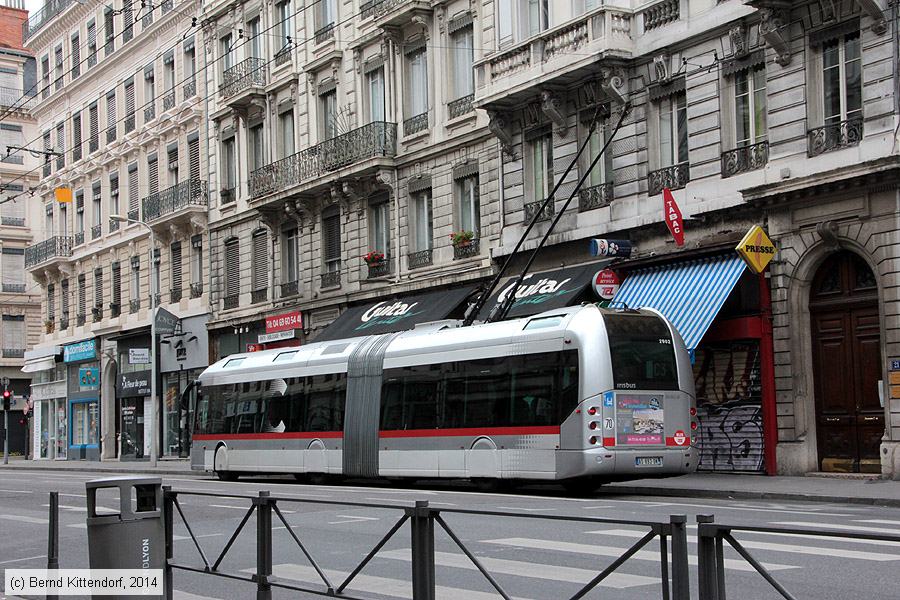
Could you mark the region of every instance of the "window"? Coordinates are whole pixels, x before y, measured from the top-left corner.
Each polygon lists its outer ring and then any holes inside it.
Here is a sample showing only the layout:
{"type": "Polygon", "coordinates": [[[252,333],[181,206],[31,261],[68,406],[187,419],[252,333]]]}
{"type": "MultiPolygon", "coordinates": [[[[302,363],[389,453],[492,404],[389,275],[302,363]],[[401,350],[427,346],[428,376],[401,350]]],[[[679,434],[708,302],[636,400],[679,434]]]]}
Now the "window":
{"type": "Polygon", "coordinates": [[[42,84],[41,88],[42,92],[41,94],[43,99],[49,97],[51,91],[50,74],[50,65],[49,56],[45,55],[41,60],[42,84]]]}
{"type": "Polygon", "coordinates": [[[282,234],[282,278],[284,283],[298,282],[299,278],[299,242],[298,229],[295,227],[285,230],[282,234]]]}
{"type": "MultiPolygon", "coordinates": [[[[119,215],[119,176],[118,172],[110,174],[109,182],[110,186],[110,190],[109,207],[110,215],[119,215]]],[[[116,222],[116,228],[118,228],[119,222],[116,222]]]]}
{"type": "Polygon", "coordinates": [[[823,44],[822,50],[823,58],[823,97],[824,121],[826,125],[862,117],[862,90],[860,34],[856,31],[831,40],[823,44]]]}
{"type": "Polygon", "coordinates": [[[88,51],[88,69],[96,65],[98,60],[97,51],[97,44],[96,25],[94,20],[90,20],[87,25],[88,51]]]}
{"type": "Polygon", "coordinates": [[[122,17],[123,25],[122,42],[126,43],[133,38],[133,24],[134,20],[133,13],[133,8],[132,0],[123,0],[122,7],[122,17]]]}
{"type": "Polygon", "coordinates": [[[339,272],[341,267],[341,239],[340,216],[339,209],[332,207],[323,212],[322,243],[323,261],[326,272],[330,273],[339,272]]]}
{"type": "Polygon", "coordinates": [[[95,102],[89,106],[89,151],[92,153],[99,150],[99,109],[98,104],[95,102]]]}
{"type": "Polygon", "coordinates": [[[461,178],[455,181],[457,204],[458,231],[470,231],[478,235],[480,228],[480,204],[478,184],[478,174],[461,178]]]}
{"type": "Polygon", "coordinates": [[[94,308],[98,309],[102,309],[103,305],[103,272],[102,268],[96,268],[94,271],[94,308]]]}
{"type": "Polygon", "coordinates": [[[668,329],[663,321],[657,317],[621,314],[619,315],[606,315],[604,319],[609,339],[610,353],[614,381],[617,389],[636,389],[673,390],[678,389],[678,380],[674,349],[668,329]]]}
{"type": "Polygon", "coordinates": [[[199,182],[201,177],[200,154],[199,133],[193,133],[188,136],[188,146],[189,178],[193,181],[199,182]]]}
{"type": "Polygon", "coordinates": [[[8,350],[24,350],[26,345],[26,336],[25,319],[24,315],[16,315],[2,314],[2,346],[4,353],[8,350]]]}
{"type": "Polygon", "coordinates": [[[78,190],[75,195],[76,213],[76,235],[80,234],[83,237],[85,224],[84,217],[84,194],[83,190],[78,190]]]}
{"type": "Polygon", "coordinates": [[[56,314],[55,310],[56,302],[55,289],[55,285],[51,283],[47,287],[47,320],[52,322],[55,321],[56,314]]]}
{"type": "Polygon", "coordinates": [[[111,302],[114,306],[111,310],[111,316],[116,318],[121,310],[121,264],[116,260],[111,266],[112,279],[111,302]]]}
{"type": "Polygon", "coordinates": [[[139,207],[139,192],[138,167],[136,163],[133,163],[128,166],[128,192],[129,196],[128,203],[128,218],[136,220],[138,219],[139,207]]]}
{"type": "Polygon", "coordinates": [[[451,36],[452,68],[453,99],[459,99],[472,95],[474,91],[474,71],[473,66],[474,54],[473,29],[470,25],[454,32],[451,36]]]}
{"type": "Polygon", "coordinates": [[[24,263],[24,249],[16,248],[3,247],[0,264],[0,269],[2,269],[2,292],[25,292],[24,263]]]}
{"type": "Polygon", "coordinates": [[[232,192],[228,199],[223,197],[222,202],[234,200],[235,196],[234,192],[236,185],[235,154],[235,139],[233,135],[223,141],[223,171],[222,176],[224,185],[223,189],[228,190],[232,192]]]}
{"type": "Polygon", "coordinates": [[[553,151],[552,133],[548,132],[539,136],[527,143],[527,151],[526,162],[527,170],[530,171],[528,178],[528,194],[530,201],[535,202],[544,200],[549,196],[554,184],[553,151]]]}
{"type": "Polygon", "coordinates": [[[80,54],[81,50],[80,45],[80,36],[78,32],[76,32],[71,35],[71,52],[70,54],[72,63],[71,76],[73,80],[79,77],[81,73],[81,61],[80,54]]]}
{"type": "Polygon", "coordinates": [[[190,97],[196,94],[196,84],[194,80],[196,73],[196,51],[192,37],[185,43],[183,61],[184,79],[186,83],[184,97],[190,97]],[[188,46],[188,41],[191,44],[188,46]]]}
{"type": "Polygon", "coordinates": [[[135,120],[134,116],[135,110],[135,91],[134,78],[132,77],[126,81],[124,86],[125,100],[125,114],[126,116],[124,128],[126,134],[135,129],[135,120]]]}
{"type": "Polygon", "coordinates": [[[83,273],[78,275],[77,282],[78,286],[77,307],[77,316],[79,321],[86,315],[86,277],[83,273]]]}
{"type": "Polygon", "coordinates": [[[390,204],[387,198],[383,197],[370,202],[369,216],[370,220],[370,246],[367,250],[380,252],[389,258],[391,254],[390,239],[390,204]]]}
{"type": "Polygon", "coordinates": [[[157,155],[153,154],[148,157],[147,161],[148,169],[147,167],[148,179],[148,195],[153,195],[158,193],[159,189],[159,182],[158,159],[157,155]]]}
{"type": "Polygon", "coordinates": [[[240,292],[240,257],[239,242],[237,238],[231,238],[225,242],[225,291],[226,303],[229,298],[233,298],[236,306],[236,302],[240,292]]]}
{"type": "MultiPolygon", "coordinates": [[[[612,148],[608,147],[601,158],[590,171],[587,187],[593,187],[612,182],[614,173],[612,164],[613,158],[612,148]]],[[[606,139],[606,121],[600,121],[596,125],[588,140],[588,151],[583,157],[583,169],[586,170],[603,149],[606,139]]],[[[590,133],[590,123],[583,123],[584,134],[590,133]]],[[[586,111],[593,117],[594,110],[586,111]]]]}
{"type": "MultiPolygon", "coordinates": [[[[51,142],[51,135],[50,131],[45,131],[42,136],[43,140],[43,149],[46,151],[50,151],[52,147],[51,142]]],[[[48,177],[50,175],[52,163],[49,159],[49,155],[43,159],[43,167],[42,171],[44,177],[48,177]]]]}
{"type": "MultiPolygon", "coordinates": [[[[174,95],[175,78],[175,72],[174,51],[170,51],[164,55],[163,64],[163,75],[164,95],[174,95]]],[[[174,96],[172,96],[171,102],[174,104],[174,96]]]]}
{"type": "Polygon", "coordinates": [[[54,52],[55,72],[55,90],[58,91],[63,88],[64,78],[64,67],[63,48],[61,44],[56,47],[54,52]]]}
{"type": "Polygon", "coordinates": [[[203,250],[202,237],[200,234],[192,236],[191,241],[191,285],[195,287],[201,284],[202,280],[203,250]]]}
{"type": "Polygon", "coordinates": [[[658,122],[660,146],[660,167],[667,167],[688,162],[688,140],[686,95],[683,91],[662,99],[658,104],[659,118],[658,122]]]}
{"type": "Polygon", "coordinates": [[[368,93],[367,97],[369,114],[369,122],[383,122],[386,120],[385,105],[385,92],[384,67],[382,66],[371,71],[366,74],[366,81],[368,93]]]}
{"type": "Polygon", "coordinates": [[[765,140],[767,135],[766,116],[766,74],[764,65],[759,65],[751,69],[745,69],[735,74],[735,131],[736,143],[738,147],[756,144],[765,140]]]}
{"type": "Polygon", "coordinates": [[[115,141],[116,137],[117,117],[116,102],[116,90],[114,89],[106,94],[106,107],[107,125],[106,142],[109,143],[115,141]]]}
{"type": "MultiPolygon", "coordinates": [[[[8,146],[14,146],[25,147],[25,140],[22,126],[3,122],[0,122],[0,156],[0,161],[12,164],[24,164],[24,158],[22,153],[15,152],[7,153],[8,146]]],[[[57,126],[57,139],[59,139],[61,124],[57,126]]],[[[57,168],[61,168],[59,158],[57,158],[57,168]]]]}
{"type": "Polygon", "coordinates": [[[180,301],[182,289],[182,247],[180,242],[171,243],[170,250],[170,268],[171,290],[171,298],[173,302],[180,301]]]}
{"type": "Polygon", "coordinates": [[[248,36],[250,44],[249,53],[251,58],[255,58],[259,59],[263,57],[261,47],[260,24],[260,17],[255,17],[248,22],[247,26],[248,36]]]}
{"type": "Polygon", "coordinates": [[[264,139],[263,122],[249,127],[249,143],[250,149],[249,164],[250,172],[261,168],[265,165],[264,144],[264,139]]]}
{"type": "Polygon", "coordinates": [[[421,46],[414,50],[408,52],[406,57],[408,86],[407,87],[407,119],[420,115],[427,114],[428,108],[427,52],[425,47],[421,46]]]}
{"type": "Polygon", "coordinates": [[[104,30],[105,40],[104,55],[107,56],[111,55],[114,51],[115,34],[114,25],[114,11],[108,7],[104,9],[104,30]]]}
{"type": "Polygon", "coordinates": [[[268,287],[268,237],[265,228],[252,233],[252,264],[251,283],[253,291],[264,290],[268,287]]]}
{"type": "Polygon", "coordinates": [[[170,186],[176,185],[179,181],[179,166],[178,147],[176,142],[167,148],[167,160],[168,182],[170,186]]]}
{"type": "Polygon", "coordinates": [[[227,72],[230,68],[234,66],[234,59],[232,39],[232,34],[228,33],[220,38],[220,54],[222,57],[222,64],[223,72],[227,72]]]}
{"type": "Polygon", "coordinates": [[[99,443],[99,411],[98,402],[94,400],[92,401],[80,401],[71,403],[71,446],[97,446],[99,443]]]}
{"type": "Polygon", "coordinates": [[[284,158],[295,154],[294,131],[294,121],[293,106],[288,110],[284,111],[279,114],[279,145],[280,153],[279,158],[284,158]]]}
{"type": "Polygon", "coordinates": [[[337,96],[335,88],[321,94],[319,98],[320,112],[321,114],[320,129],[323,140],[331,139],[337,135],[337,96]]]}
{"type": "Polygon", "coordinates": [[[160,302],[161,286],[161,253],[159,248],[153,248],[153,263],[151,266],[151,275],[153,278],[153,287],[155,290],[156,297],[152,298],[151,299],[150,307],[158,306],[160,302]]]}
{"type": "Polygon", "coordinates": [[[144,70],[144,78],[145,82],[144,91],[144,98],[145,104],[152,104],[155,98],[155,78],[154,67],[152,64],[146,66],[144,70]]]}
{"type": "Polygon", "coordinates": [[[133,304],[140,302],[140,256],[133,256],[131,259],[131,272],[130,295],[130,299],[133,304]]]}
{"type": "Polygon", "coordinates": [[[98,227],[101,223],[102,210],[101,205],[102,200],[101,189],[101,184],[99,181],[93,183],[92,190],[92,209],[93,215],[92,224],[98,227]]]}
{"type": "MultiPolygon", "coordinates": [[[[0,204],[0,223],[4,226],[13,226],[22,227],[26,226],[26,205],[28,201],[22,196],[17,199],[9,199],[0,204]]],[[[15,187],[15,184],[6,184],[6,191],[13,192],[8,188],[15,187]]]]}
{"type": "Polygon", "coordinates": [[[70,297],[70,288],[68,279],[63,279],[61,282],[61,319],[67,321],[70,316],[69,307],[70,297]]]}
{"type": "Polygon", "coordinates": [[[412,197],[412,215],[414,226],[414,235],[413,246],[416,252],[432,249],[433,245],[432,206],[431,187],[427,189],[415,192],[412,197]]]}
{"type": "Polygon", "coordinates": [[[524,21],[523,25],[523,29],[529,37],[537,34],[545,30],[549,27],[549,0],[524,0],[525,4],[525,10],[522,16],[524,21]]]}
{"type": "Polygon", "coordinates": [[[336,20],[336,10],[337,12],[336,0],[320,0],[318,4],[316,30],[318,32],[333,27],[336,20]]]}
{"type": "Polygon", "coordinates": [[[289,0],[277,3],[276,8],[278,20],[278,30],[280,34],[282,45],[287,43],[288,38],[292,38],[292,22],[291,5],[289,0]]]}
{"type": "Polygon", "coordinates": [[[72,148],[73,156],[73,161],[77,161],[81,159],[82,155],[82,131],[81,116],[79,112],[74,112],[72,119],[73,149],[72,148]]]}
{"type": "MultiPolygon", "coordinates": [[[[53,202],[45,204],[44,211],[45,209],[45,224],[44,239],[48,239],[53,236],[53,202]]],[[[58,235],[64,235],[63,233],[58,235]]]]}

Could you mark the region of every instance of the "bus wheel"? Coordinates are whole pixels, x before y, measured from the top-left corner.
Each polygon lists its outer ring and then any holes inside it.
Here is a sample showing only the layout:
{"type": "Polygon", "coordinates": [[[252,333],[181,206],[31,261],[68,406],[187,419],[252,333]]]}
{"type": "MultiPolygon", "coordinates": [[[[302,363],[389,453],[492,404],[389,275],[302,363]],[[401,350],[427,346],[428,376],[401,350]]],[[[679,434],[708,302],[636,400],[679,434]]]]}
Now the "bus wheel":
{"type": "Polygon", "coordinates": [[[589,496],[599,488],[602,484],[598,479],[581,477],[583,478],[578,478],[568,479],[561,482],[565,490],[570,494],[574,496],[589,496]]]}
{"type": "Polygon", "coordinates": [[[221,481],[227,481],[232,482],[238,480],[238,474],[234,472],[230,471],[215,471],[217,478],[221,481]]]}

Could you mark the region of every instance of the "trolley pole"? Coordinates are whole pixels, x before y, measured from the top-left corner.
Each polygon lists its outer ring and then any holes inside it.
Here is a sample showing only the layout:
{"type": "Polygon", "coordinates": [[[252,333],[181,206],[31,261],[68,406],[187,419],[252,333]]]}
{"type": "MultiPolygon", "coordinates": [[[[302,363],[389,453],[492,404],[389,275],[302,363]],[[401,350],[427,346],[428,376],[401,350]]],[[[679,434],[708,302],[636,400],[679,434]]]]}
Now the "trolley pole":
{"type": "Polygon", "coordinates": [[[8,388],[9,384],[9,378],[4,376],[2,380],[3,386],[3,408],[4,420],[3,459],[3,463],[4,465],[8,464],[9,456],[9,412],[11,408],[11,395],[8,388]]]}

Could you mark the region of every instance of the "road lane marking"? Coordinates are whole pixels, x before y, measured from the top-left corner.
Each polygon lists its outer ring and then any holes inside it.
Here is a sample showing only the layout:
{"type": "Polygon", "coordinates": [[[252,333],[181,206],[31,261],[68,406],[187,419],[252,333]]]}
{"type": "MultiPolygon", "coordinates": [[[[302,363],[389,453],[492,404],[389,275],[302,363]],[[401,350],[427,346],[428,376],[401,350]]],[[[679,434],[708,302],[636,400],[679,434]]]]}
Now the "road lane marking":
{"type": "Polygon", "coordinates": [[[35,492],[32,490],[20,490],[4,489],[0,489],[0,493],[8,493],[27,494],[31,494],[35,492]]]}
{"type": "Polygon", "coordinates": [[[900,521],[896,520],[874,519],[854,519],[854,522],[875,524],[892,525],[900,525],[900,521]]]}
{"type": "MultiPolygon", "coordinates": [[[[578,584],[586,584],[598,575],[602,569],[593,570],[540,563],[534,563],[479,556],[479,562],[493,575],[501,574],[527,578],[556,581],[563,581],[578,584]]],[[[650,585],[659,586],[659,578],[649,577],[613,572],[597,586],[618,589],[650,585]]],[[[470,570],[479,570],[464,554],[459,554],[435,551],[435,565],[470,570]]],[[[411,562],[411,553],[409,549],[402,549],[380,552],[376,557],[411,562]]]]}
{"type": "Polygon", "coordinates": [[[0,565],[5,564],[9,564],[18,562],[22,562],[39,559],[46,559],[46,555],[38,555],[38,556],[22,558],[2,561],[0,561],[0,565]]]}
{"type": "Polygon", "coordinates": [[[900,529],[894,529],[870,527],[865,527],[854,525],[850,525],[823,523],[787,521],[773,522],[773,524],[797,527],[808,527],[817,528],[815,527],[845,531],[863,533],[873,533],[891,535],[900,535],[900,529]]]}
{"type": "Polygon", "coordinates": [[[173,590],[173,596],[174,600],[221,600],[221,599],[212,597],[202,596],[179,590],[173,590]]]}
{"type": "MultiPolygon", "coordinates": [[[[764,542],[752,540],[738,539],[739,543],[746,548],[818,556],[835,556],[879,562],[900,561],[900,555],[896,555],[834,548],[818,547],[803,545],[764,542]]],[[[590,531],[586,533],[639,539],[644,536],[643,532],[631,530],[601,530],[599,531],[590,531]]],[[[803,538],[811,538],[821,542],[827,539],[820,536],[806,535],[803,538]]],[[[695,535],[688,535],[688,543],[696,543],[697,539],[695,535]]],[[[843,539],[830,538],[833,540],[844,541],[843,539]]],[[[739,535],[745,532],[733,532],[739,535]]],[[[784,536],[788,537],[801,537],[799,536],[784,536]]]]}
{"type": "Polygon", "coordinates": [[[46,518],[41,518],[24,516],[20,515],[0,514],[0,519],[25,523],[36,524],[46,524],[50,521],[46,518]]]}
{"type": "Polygon", "coordinates": [[[507,510],[521,512],[534,512],[551,511],[555,511],[559,509],[551,507],[549,508],[528,508],[520,507],[500,506],[496,506],[497,509],[507,510]]]}
{"type": "MultiPolygon", "coordinates": [[[[351,591],[363,591],[374,594],[407,599],[412,599],[412,588],[410,580],[395,579],[370,575],[361,574],[355,577],[346,590],[351,591]]],[[[274,577],[320,586],[324,590],[324,583],[313,567],[304,565],[288,563],[273,565],[273,573],[274,577]]],[[[500,596],[495,592],[484,592],[454,587],[435,585],[436,597],[442,600],[458,600],[463,597],[467,600],[495,600],[500,596]]],[[[324,571],[333,584],[338,585],[345,580],[349,572],[326,569],[324,571]]],[[[255,569],[244,569],[245,573],[255,573],[255,569]]],[[[513,600],[528,600],[517,597],[513,600]]]]}
{"type": "Polygon", "coordinates": [[[622,504],[642,504],[651,507],[683,507],[700,508],[712,510],[735,510],[757,512],[772,512],[782,514],[786,513],[823,516],[850,517],[854,515],[843,513],[834,513],[809,510],[787,509],[755,507],[750,505],[742,504],[738,505],[686,503],[670,502],[612,500],[609,502],[616,502],[622,504]]]}
{"type": "Polygon", "coordinates": [[[337,515],[335,516],[344,519],[344,520],[328,522],[329,525],[369,521],[379,521],[380,518],[360,516],[342,515],[337,515]]]}
{"type": "MultiPolygon", "coordinates": [[[[523,538],[506,538],[508,539],[483,540],[484,543],[525,548],[618,558],[625,552],[623,548],[549,540],[542,540],[523,538]]],[[[724,559],[726,568],[738,571],[755,572],[754,568],[743,560],[731,559],[724,559]]],[[[658,551],[642,550],[632,555],[633,559],[660,562],[660,556],[658,551]]],[[[800,566],[768,563],[762,563],[769,571],[796,569],[800,566]]],[[[688,563],[695,566],[699,563],[696,555],[688,555],[688,563]]]]}

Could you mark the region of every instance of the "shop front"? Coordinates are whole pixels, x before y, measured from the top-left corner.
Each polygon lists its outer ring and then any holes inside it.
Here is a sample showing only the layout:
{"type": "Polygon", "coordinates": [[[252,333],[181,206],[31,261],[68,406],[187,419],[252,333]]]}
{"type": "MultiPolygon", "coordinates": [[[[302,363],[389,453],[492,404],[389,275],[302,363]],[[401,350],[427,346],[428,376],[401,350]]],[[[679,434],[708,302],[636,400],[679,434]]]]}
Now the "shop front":
{"type": "Polygon", "coordinates": [[[63,359],[67,372],[67,391],[68,445],[66,459],[71,460],[100,460],[100,365],[97,339],[91,339],[63,346],[63,359]]]}
{"type": "Polygon", "coordinates": [[[209,348],[207,330],[208,314],[181,319],[173,334],[162,336],[159,347],[163,405],[161,455],[171,457],[188,457],[191,440],[191,428],[196,401],[195,382],[209,362],[209,348]]]}
{"type": "Polygon", "coordinates": [[[150,414],[150,392],[151,370],[140,371],[120,372],[117,379],[116,392],[119,409],[119,432],[120,448],[119,452],[120,460],[141,460],[149,457],[149,436],[145,435],[145,416],[150,414]]]}
{"type": "Polygon", "coordinates": [[[32,446],[34,459],[67,459],[67,401],[66,366],[62,361],[62,348],[57,345],[26,351],[23,372],[31,375],[32,425],[32,446]]]}

